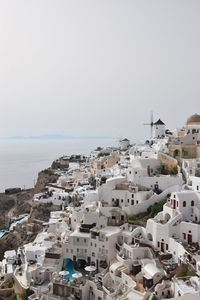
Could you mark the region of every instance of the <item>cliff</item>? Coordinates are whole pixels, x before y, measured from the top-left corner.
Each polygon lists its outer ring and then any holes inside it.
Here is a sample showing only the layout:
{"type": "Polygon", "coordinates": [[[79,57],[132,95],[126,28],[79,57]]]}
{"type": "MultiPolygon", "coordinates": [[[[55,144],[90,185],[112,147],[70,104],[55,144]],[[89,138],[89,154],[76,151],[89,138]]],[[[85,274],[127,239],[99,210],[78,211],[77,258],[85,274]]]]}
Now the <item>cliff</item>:
{"type": "Polygon", "coordinates": [[[50,167],[49,169],[44,170],[40,172],[39,171],[38,178],[36,184],[34,188],[34,193],[39,193],[43,191],[44,191],[45,187],[48,183],[53,183],[57,182],[57,180],[59,176],[56,173],[55,175],[53,171],[50,167]]]}

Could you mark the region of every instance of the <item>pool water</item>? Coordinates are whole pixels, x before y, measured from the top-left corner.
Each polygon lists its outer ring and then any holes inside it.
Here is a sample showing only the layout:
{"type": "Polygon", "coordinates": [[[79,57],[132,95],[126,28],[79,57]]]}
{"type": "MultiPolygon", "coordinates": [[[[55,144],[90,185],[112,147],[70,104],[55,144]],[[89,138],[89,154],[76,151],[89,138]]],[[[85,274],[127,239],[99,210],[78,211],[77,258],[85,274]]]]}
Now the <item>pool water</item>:
{"type": "Polygon", "coordinates": [[[77,279],[72,276],[72,275],[76,273],[80,273],[78,272],[74,269],[74,264],[72,260],[70,259],[65,259],[64,262],[64,270],[68,271],[70,273],[64,276],[64,277],[70,279],[70,280],[74,280],[77,279]]]}
{"type": "Polygon", "coordinates": [[[0,231],[0,238],[1,238],[7,233],[9,232],[5,231],[0,231]]]}

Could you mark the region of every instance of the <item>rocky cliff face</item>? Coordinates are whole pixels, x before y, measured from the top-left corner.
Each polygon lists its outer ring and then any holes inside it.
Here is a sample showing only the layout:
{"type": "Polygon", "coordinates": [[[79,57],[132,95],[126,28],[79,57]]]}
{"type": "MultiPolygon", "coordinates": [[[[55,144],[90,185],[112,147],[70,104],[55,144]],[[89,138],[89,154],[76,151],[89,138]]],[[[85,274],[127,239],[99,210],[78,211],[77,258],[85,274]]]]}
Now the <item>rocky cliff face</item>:
{"type": "MultiPolygon", "coordinates": [[[[10,214],[10,217],[21,214],[25,213],[29,213],[33,210],[32,219],[36,218],[44,221],[49,219],[50,211],[55,209],[53,206],[49,205],[42,204],[34,206],[31,211],[31,204],[33,197],[34,193],[39,193],[43,191],[48,183],[55,183],[59,176],[55,174],[51,168],[39,172],[37,182],[33,189],[26,190],[11,196],[0,194],[0,229],[8,228],[8,225],[6,225],[6,221],[10,214]]],[[[16,249],[20,246],[26,243],[33,241],[37,234],[41,229],[37,224],[34,224],[35,227],[33,231],[28,231],[27,227],[30,223],[25,226],[19,227],[13,232],[11,232],[0,239],[0,260],[2,259],[5,251],[13,249],[16,249]]]]}
{"type": "Polygon", "coordinates": [[[18,229],[15,231],[11,232],[0,239],[0,260],[2,260],[4,255],[4,252],[8,250],[13,250],[13,249],[17,250],[17,248],[21,246],[34,240],[36,236],[41,229],[41,226],[38,226],[34,224],[33,229],[35,229],[30,232],[31,231],[27,231],[27,225],[19,226],[18,225],[18,229]]]}
{"type": "Polygon", "coordinates": [[[1,195],[0,193],[0,229],[5,229],[6,217],[10,210],[13,209],[14,209],[15,203],[15,199],[14,201],[13,197],[9,196],[6,195],[2,193],[1,195]]]}
{"type": "Polygon", "coordinates": [[[38,176],[37,182],[34,189],[34,193],[39,193],[43,191],[44,191],[45,187],[48,183],[55,183],[57,180],[59,176],[56,174],[54,174],[53,170],[49,168],[49,169],[44,170],[39,173],[38,176]]]}

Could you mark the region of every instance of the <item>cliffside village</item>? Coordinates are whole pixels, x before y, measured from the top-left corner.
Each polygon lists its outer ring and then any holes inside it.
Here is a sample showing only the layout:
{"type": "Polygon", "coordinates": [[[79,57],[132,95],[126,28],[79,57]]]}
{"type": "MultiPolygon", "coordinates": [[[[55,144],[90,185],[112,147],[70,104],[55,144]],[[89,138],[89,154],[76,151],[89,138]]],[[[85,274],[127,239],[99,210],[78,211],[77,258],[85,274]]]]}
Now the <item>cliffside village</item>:
{"type": "MultiPolygon", "coordinates": [[[[59,299],[108,300],[158,300],[163,299],[200,300],[200,115],[194,113],[181,128],[170,131],[160,119],[151,124],[152,132],[151,138],[142,144],[130,144],[129,139],[122,139],[117,147],[98,148],[91,152],[89,157],[75,155],[71,157],[62,157],[53,163],[52,168],[59,177],[56,183],[47,185],[45,191],[35,195],[31,205],[39,203],[53,203],[57,210],[52,211],[48,222],[43,223],[43,228],[34,241],[15,250],[6,251],[0,265],[0,276],[1,284],[0,295],[4,299],[54,300],[59,299]],[[14,292],[17,298],[11,298],[14,292]],[[6,286],[6,281],[13,284],[6,286]],[[25,294],[27,298],[20,298],[25,294]]],[[[10,231],[16,230],[17,226],[24,226],[28,229],[31,217],[27,214],[19,217],[10,227],[10,231]]]]}

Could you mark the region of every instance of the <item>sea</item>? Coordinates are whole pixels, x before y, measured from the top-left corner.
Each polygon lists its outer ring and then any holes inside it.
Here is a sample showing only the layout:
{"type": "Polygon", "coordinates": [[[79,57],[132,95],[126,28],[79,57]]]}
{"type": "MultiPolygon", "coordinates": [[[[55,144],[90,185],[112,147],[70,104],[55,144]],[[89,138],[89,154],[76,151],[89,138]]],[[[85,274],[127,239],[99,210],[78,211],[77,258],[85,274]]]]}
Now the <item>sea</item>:
{"type": "Polygon", "coordinates": [[[51,166],[51,163],[56,159],[64,155],[81,154],[89,155],[90,152],[99,146],[118,146],[117,140],[108,138],[104,139],[100,138],[94,139],[83,139],[56,139],[44,140],[38,139],[0,140],[0,192],[4,192],[6,188],[19,187],[23,189],[32,188],[36,181],[39,172],[51,166]]]}

